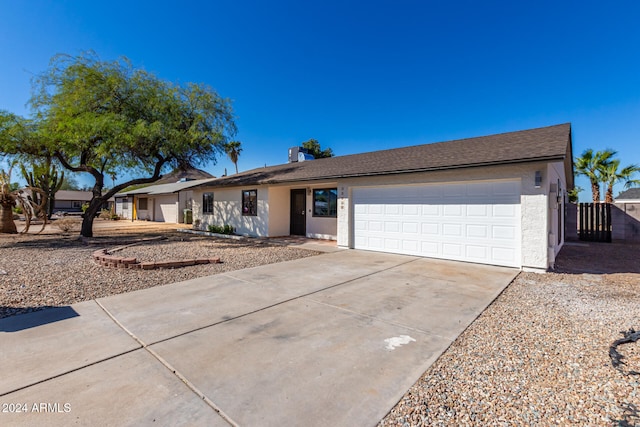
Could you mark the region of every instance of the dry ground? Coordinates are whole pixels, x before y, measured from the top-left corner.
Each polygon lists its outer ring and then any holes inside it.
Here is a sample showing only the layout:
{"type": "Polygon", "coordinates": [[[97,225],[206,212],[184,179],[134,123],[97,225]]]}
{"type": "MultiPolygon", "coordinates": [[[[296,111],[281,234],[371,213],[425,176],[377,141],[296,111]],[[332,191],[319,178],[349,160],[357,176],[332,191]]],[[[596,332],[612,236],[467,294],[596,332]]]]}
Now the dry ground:
{"type": "Polygon", "coordinates": [[[94,230],[95,238],[81,240],[76,233],[64,235],[54,227],[48,227],[45,234],[9,235],[0,235],[0,318],[54,306],[66,305],[120,293],[187,280],[219,273],[316,255],[318,252],[286,246],[274,242],[251,239],[239,240],[220,239],[176,232],[176,224],[170,226],[166,224],[97,221],[94,230]],[[109,268],[100,266],[93,261],[91,255],[97,249],[106,248],[110,250],[145,239],[164,236],[164,239],[141,242],[114,254],[137,257],[139,261],[178,260],[219,257],[223,263],[201,265],[172,269],[152,270],[146,271],[109,268]]]}

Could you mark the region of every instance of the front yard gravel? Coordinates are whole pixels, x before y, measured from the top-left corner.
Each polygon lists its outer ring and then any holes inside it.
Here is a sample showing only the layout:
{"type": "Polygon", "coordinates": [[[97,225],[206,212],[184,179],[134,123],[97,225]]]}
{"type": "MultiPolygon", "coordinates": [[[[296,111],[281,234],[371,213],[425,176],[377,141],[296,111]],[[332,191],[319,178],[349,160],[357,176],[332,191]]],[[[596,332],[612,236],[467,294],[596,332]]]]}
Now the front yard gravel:
{"type": "Polygon", "coordinates": [[[78,302],[240,269],[312,256],[320,252],[296,248],[270,242],[250,239],[232,240],[170,232],[162,234],[168,239],[138,243],[113,254],[119,256],[134,256],[141,262],[179,260],[220,257],[221,263],[191,266],[173,269],[144,270],[118,269],[101,266],[94,262],[91,255],[95,250],[103,248],[113,249],[149,235],[122,234],[116,237],[98,237],[85,244],[76,237],[54,235],[0,236],[0,318],[33,311],[51,306],[69,305],[78,302]]]}
{"type": "Polygon", "coordinates": [[[622,336],[620,332],[640,328],[640,246],[592,244],[587,246],[565,245],[559,267],[564,273],[522,273],[452,345],[405,395],[391,412],[380,422],[379,426],[454,426],[466,425],[489,426],[549,425],[604,426],[640,426],[640,375],[630,375],[629,371],[640,371],[640,341],[618,347],[626,363],[620,372],[613,367],[609,354],[610,345],[622,336]]]}

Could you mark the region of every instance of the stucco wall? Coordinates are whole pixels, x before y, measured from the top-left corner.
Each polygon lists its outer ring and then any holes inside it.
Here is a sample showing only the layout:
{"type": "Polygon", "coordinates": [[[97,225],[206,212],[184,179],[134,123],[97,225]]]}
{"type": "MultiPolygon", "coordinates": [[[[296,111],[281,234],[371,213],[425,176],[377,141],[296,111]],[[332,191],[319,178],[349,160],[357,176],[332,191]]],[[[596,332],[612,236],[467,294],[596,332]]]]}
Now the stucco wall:
{"type": "Polygon", "coordinates": [[[206,230],[208,226],[212,224],[221,226],[228,224],[234,227],[237,234],[261,237],[268,236],[268,217],[267,213],[268,203],[268,189],[264,186],[251,186],[249,187],[236,187],[225,189],[199,189],[193,191],[193,211],[194,219],[200,219],[202,229],[206,230]],[[243,190],[257,190],[258,203],[256,216],[243,216],[241,210],[243,190]],[[205,192],[214,192],[214,214],[202,214],[202,199],[205,192]]]}
{"type": "Polygon", "coordinates": [[[125,219],[131,219],[132,211],[132,197],[126,197],[127,200],[128,200],[127,209],[123,209],[123,203],[122,203],[125,198],[125,197],[119,197],[117,198],[116,199],[116,213],[120,218],[125,219]]]}
{"type": "Polygon", "coordinates": [[[315,184],[310,187],[312,191],[308,193],[306,203],[307,207],[306,222],[306,237],[330,240],[337,240],[337,218],[333,217],[313,217],[313,189],[321,189],[336,188],[336,183],[324,183],[322,184],[315,184]]]}
{"type": "Polygon", "coordinates": [[[495,166],[432,172],[346,179],[338,182],[339,199],[338,208],[337,240],[339,246],[353,247],[353,238],[349,212],[351,193],[354,187],[362,186],[397,185],[446,182],[458,182],[482,180],[511,179],[521,180],[521,218],[522,265],[524,269],[545,270],[549,267],[548,262],[548,219],[549,211],[548,204],[549,172],[546,163],[495,166]],[[535,187],[535,171],[540,171],[542,175],[542,182],[540,188],[535,187]]]}
{"type": "Polygon", "coordinates": [[[547,164],[547,177],[548,199],[549,206],[548,227],[549,267],[553,267],[555,262],[555,258],[564,244],[565,239],[564,234],[565,227],[564,222],[565,215],[564,214],[565,205],[567,202],[566,193],[567,191],[564,164],[560,162],[556,162],[547,164]]]}
{"type": "Polygon", "coordinates": [[[272,237],[275,236],[286,236],[290,234],[290,189],[283,187],[272,187],[268,189],[268,235],[272,237]]]}

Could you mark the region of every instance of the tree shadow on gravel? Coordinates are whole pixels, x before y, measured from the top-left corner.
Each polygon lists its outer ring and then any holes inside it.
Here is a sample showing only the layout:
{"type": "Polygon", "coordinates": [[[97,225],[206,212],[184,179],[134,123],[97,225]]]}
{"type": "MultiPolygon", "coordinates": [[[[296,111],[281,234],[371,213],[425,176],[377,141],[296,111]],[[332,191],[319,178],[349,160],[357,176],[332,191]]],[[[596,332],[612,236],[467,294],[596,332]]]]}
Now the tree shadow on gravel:
{"type": "Polygon", "coordinates": [[[640,274],[640,244],[618,243],[580,242],[566,242],[558,255],[553,272],[559,273],[580,274],[586,273],[595,274],[632,273],[640,274]]]}

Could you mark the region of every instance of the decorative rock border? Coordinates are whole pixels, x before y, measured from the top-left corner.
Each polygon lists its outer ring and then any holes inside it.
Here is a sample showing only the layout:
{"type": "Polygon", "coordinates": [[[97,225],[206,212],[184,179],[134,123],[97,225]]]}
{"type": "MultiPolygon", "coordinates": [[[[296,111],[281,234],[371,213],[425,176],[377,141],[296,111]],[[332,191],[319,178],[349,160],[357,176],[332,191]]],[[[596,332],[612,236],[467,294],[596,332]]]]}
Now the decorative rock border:
{"type": "Polygon", "coordinates": [[[176,268],[204,264],[212,264],[221,263],[220,258],[202,258],[176,261],[144,262],[140,263],[136,258],[128,258],[115,256],[108,253],[107,249],[101,249],[93,252],[92,257],[100,265],[108,267],[138,269],[147,270],[169,268],[176,268]]]}

